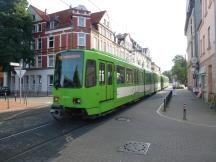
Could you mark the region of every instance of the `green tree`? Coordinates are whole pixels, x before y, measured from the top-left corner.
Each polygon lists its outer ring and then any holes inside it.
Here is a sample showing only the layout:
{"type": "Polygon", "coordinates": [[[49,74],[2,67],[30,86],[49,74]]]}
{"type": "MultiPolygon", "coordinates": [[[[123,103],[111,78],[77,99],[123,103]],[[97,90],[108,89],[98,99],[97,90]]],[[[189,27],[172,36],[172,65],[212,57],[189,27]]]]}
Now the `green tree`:
{"type": "Polygon", "coordinates": [[[31,18],[27,10],[27,4],[28,4],[26,0],[0,0],[0,67],[2,66],[3,67],[3,71],[7,71],[7,72],[11,70],[9,64],[11,62],[19,62],[23,58],[24,62],[28,63],[33,59],[34,53],[33,55],[33,50],[31,50],[32,35],[32,31],[33,27],[31,18]]]}
{"type": "Polygon", "coordinates": [[[187,64],[186,59],[181,55],[176,55],[172,61],[173,61],[174,65],[172,68],[172,75],[178,77],[176,78],[180,83],[185,84],[187,83],[187,69],[186,71],[187,64]]]}
{"type": "Polygon", "coordinates": [[[171,82],[172,78],[172,74],[171,70],[166,70],[168,71],[164,71],[162,74],[168,77],[171,82]]]}

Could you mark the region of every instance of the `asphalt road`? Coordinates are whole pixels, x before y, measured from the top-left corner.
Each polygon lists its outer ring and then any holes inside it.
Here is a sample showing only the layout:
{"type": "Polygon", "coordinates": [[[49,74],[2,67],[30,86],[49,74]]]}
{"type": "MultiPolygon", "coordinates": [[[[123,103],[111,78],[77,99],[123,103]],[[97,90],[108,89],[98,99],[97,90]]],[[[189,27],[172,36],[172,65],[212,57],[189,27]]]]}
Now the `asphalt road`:
{"type": "Polygon", "coordinates": [[[73,162],[141,162],[204,162],[216,162],[216,142],[215,138],[216,132],[215,128],[211,128],[187,124],[163,118],[156,113],[158,107],[160,106],[167,91],[164,91],[136,103],[125,106],[119,110],[105,117],[92,121],[85,121],[78,119],[69,119],[62,122],[55,121],[49,114],[49,108],[36,109],[27,111],[28,110],[17,112],[0,114],[0,161],[14,161],[18,162],[29,161],[38,162],[43,161],[60,162],[64,161],[73,162]],[[148,152],[143,153],[144,148],[148,152]]]}

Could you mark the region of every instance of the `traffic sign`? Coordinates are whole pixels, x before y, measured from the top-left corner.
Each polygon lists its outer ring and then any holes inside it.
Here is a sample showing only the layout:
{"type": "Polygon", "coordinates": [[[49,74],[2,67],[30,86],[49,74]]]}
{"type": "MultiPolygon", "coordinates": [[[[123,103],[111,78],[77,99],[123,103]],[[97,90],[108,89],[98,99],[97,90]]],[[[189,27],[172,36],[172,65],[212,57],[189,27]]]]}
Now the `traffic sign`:
{"type": "Polygon", "coordinates": [[[10,65],[13,66],[20,66],[20,64],[19,63],[11,62],[10,61],[10,65]]]}
{"type": "Polygon", "coordinates": [[[18,69],[15,70],[18,77],[21,78],[22,78],[26,71],[27,70],[16,70],[18,69]]]}

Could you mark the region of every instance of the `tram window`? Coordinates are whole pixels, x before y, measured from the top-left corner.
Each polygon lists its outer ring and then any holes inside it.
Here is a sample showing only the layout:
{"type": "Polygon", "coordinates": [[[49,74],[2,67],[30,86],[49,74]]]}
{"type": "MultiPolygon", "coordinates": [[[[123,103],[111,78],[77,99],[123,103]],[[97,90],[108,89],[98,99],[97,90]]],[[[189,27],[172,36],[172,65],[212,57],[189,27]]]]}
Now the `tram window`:
{"type": "Polygon", "coordinates": [[[125,83],[125,68],[120,66],[116,66],[117,76],[117,83],[120,84],[125,83]]]}
{"type": "Polygon", "coordinates": [[[112,85],[112,75],[113,71],[112,64],[109,64],[107,65],[108,69],[108,74],[107,72],[108,78],[108,85],[112,85]]]}
{"type": "Polygon", "coordinates": [[[104,63],[100,63],[99,68],[99,83],[100,85],[104,85],[105,83],[105,64],[104,63]]]}
{"type": "Polygon", "coordinates": [[[137,84],[138,84],[138,71],[136,69],[134,72],[134,83],[137,84]]]}
{"type": "Polygon", "coordinates": [[[126,83],[130,83],[128,84],[133,83],[133,71],[130,69],[126,69],[126,83]]]}
{"type": "Polygon", "coordinates": [[[138,74],[139,72],[139,84],[142,84],[143,83],[143,79],[142,72],[139,71],[138,74]]]}
{"type": "Polygon", "coordinates": [[[91,87],[96,85],[96,62],[93,60],[87,60],[86,67],[86,87],[91,87]]]}

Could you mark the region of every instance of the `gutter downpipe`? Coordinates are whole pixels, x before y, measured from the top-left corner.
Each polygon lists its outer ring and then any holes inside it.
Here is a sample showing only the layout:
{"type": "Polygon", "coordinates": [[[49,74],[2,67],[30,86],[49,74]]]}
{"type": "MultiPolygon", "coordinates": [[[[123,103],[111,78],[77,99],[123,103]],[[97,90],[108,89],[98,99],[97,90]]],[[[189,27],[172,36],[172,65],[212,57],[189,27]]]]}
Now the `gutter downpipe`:
{"type": "Polygon", "coordinates": [[[213,66],[212,64],[213,68],[213,71],[211,72],[215,75],[213,75],[213,80],[215,80],[214,87],[213,93],[214,92],[216,95],[216,0],[212,1],[214,2],[214,26],[215,32],[214,30],[215,34],[214,32],[215,36],[214,41],[214,49],[213,62],[213,66]]]}

